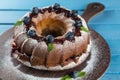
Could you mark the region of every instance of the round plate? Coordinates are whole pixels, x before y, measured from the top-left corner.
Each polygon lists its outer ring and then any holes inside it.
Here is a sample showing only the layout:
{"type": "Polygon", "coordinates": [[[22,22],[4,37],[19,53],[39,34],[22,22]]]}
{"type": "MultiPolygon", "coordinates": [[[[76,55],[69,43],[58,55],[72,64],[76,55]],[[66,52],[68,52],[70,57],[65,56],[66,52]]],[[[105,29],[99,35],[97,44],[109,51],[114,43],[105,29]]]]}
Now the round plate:
{"type": "Polygon", "coordinates": [[[79,79],[84,80],[96,80],[102,76],[102,75],[106,70],[110,62],[110,50],[108,45],[104,39],[96,32],[94,30],[90,29],[91,35],[91,40],[92,46],[90,55],[87,60],[78,66],[72,69],[61,71],[52,71],[38,70],[22,65],[21,63],[14,59],[10,56],[11,47],[10,45],[12,41],[13,31],[14,28],[12,28],[10,29],[0,36],[0,78],[4,80],[60,80],[62,76],[63,76],[68,73],[74,70],[81,71],[81,70],[86,72],[86,76],[85,76],[79,79]]]}

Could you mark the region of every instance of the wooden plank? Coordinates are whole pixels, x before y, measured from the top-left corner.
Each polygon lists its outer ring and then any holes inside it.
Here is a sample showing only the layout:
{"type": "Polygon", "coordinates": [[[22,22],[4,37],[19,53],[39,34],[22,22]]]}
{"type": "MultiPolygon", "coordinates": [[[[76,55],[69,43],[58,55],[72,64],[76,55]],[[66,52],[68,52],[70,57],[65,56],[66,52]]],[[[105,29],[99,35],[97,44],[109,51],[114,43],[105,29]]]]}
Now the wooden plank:
{"type": "Polygon", "coordinates": [[[120,24],[119,19],[120,21],[120,14],[119,16],[120,12],[120,11],[104,11],[104,12],[94,17],[89,23],[98,24],[120,24]]]}
{"type": "Polygon", "coordinates": [[[89,24],[91,28],[92,28],[102,35],[106,40],[119,40],[120,39],[119,34],[120,36],[120,24],[89,24]]]}
{"type": "Polygon", "coordinates": [[[120,10],[119,6],[120,0],[112,1],[114,0],[108,0],[110,1],[106,0],[99,0],[101,1],[95,0],[88,0],[83,2],[78,0],[74,1],[76,0],[68,0],[70,1],[66,0],[9,0],[9,3],[8,0],[0,0],[0,8],[13,8],[11,9],[15,8],[14,9],[18,8],[21,9],[26,9],[24,8],[29,9],[34,6],[38,6],[41,7],[50,5],[56,3],[60,3],[62,5],[72,9],[84,9],[88,3],[95,2],[99,2],[103,3],[106,7],[106,9],[113,10],[120,10]]]}
{"type": "Polygon", "coordinates": [[[103,77],[99,79],[101,80],[120,80],[120,74],[106,74],[102,76],[103,77]]]}
{"type": "MultiPolygon", "coordinates": [[[[107,41],[109,45],[111,50],[111,54],[114,55],[120,56],[120,39],[116,40],[107,40],[107,41]]],[[[118,60],[119,64],[120,64],[120,62],[118,60]]]]}
{"type": "Polygon", "coordinates": [[[1,12],[0,13],[1,17],[0,18],[0,23],[14,23],[19,19],[22,17],[23,17],[23,15],[27,12],[22,12],[24,11],[20,12],[15,11],[14,13],[14,11],[12,12],[6,11],[8,12],[4,11],[6,12],[3,11],[1,12]]]}
{"type": "MultiPolygon", "coordinates": [[[[111,65],[120,65],[120,55],[112,55],[111,58],[111,65]]],[[[119,70],[119,72],[120,72],[120,71],[119,70]]]]}
{"type": "Polygon", "coordinates": [[[120,73],[120,65],[116,64],[112,65],[114,64],[110,64],[110,65],[107,71],[105,72],[108,74],[116,74],[120,73]]]}
{"type": "MultiPolygon", "coordinates": [[[[120,15],[120,11],[104,11],[104,12],[98,15],[92,19],[89,23],[90,24],[120,24],[119,20],[120,16],[119,13],[120,15]]],[[[29,11],[26,10],[24,11],[0,11],[0,16],[1,14],[0,19],[0,23],[13,23],[17,21],[19,19],[26,13],[29,11]]],[[[84,11],[79,11],[79,14],[82,14],[83,12],[84,11]]]]}

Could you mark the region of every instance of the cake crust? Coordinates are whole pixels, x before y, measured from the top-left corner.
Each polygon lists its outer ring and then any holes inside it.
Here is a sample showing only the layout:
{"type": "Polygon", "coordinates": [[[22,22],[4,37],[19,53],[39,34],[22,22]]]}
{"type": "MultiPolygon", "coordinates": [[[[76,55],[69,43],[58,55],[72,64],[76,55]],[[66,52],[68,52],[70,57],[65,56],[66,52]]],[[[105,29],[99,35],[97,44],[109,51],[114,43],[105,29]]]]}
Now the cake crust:
{"type": "Polygon", "coordinates": [[[30,13],[30,12],[25,15],[26,16],[31,19],[29,24],[25,24],[24,19],[22,24],[16,27],[15,28],[14,33],[13,42],[16,46],[13,47],[13,50],[11,54],[12,54],[14,58],[15,58],[19,61],[25,65],[38,69],[47,70],[62,70],[71,68],[76,66],[83,62],[89,55],[91,45],[90,40],[90,32],[87,32],[88,28],[86,23],[84,19],[80,16],[79,15],[69,16],[68,15],[71,11],[66,9],[62,7],[60,8],[57,10],[50,11],[50,7],[47,8],[39,9],[39,13],[33,15],[33,13],[30,13]],[[47,35],[48,35],[51,34],[55,37],[53,40],[53,42],[48,42],[47,39],[47,35]],[[54,48],[54,49],[50,51],[48,50],[49,46],[50,43],[54,48]],[[33,35],[29,35],[28,32],[30,33],[30,31],[29,30],[33,31],[31,32],[36,32],[36,34],[31,33],[33,35]],[[86,31],[82,30],[82,28],[78,27],[78,25],[82,27],[84,26],[84,29],[86,29],[86,31]],[[80,23],[76,25],[76,24],[78,20],[82,22],[80,23]],[[61,12],[56,12],[60,9],[61,9],[61,12]],[[84,59],[80,57],[84,56],[84,59]],[[70,36],[73,35],[73,37],[70,36]]]}

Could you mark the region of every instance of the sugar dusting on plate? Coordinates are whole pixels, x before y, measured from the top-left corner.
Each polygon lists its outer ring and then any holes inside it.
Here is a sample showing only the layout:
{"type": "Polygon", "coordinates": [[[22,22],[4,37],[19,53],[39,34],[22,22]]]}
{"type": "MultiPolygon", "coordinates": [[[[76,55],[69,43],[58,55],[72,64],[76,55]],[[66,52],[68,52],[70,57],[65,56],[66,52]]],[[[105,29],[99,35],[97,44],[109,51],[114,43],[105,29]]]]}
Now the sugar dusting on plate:
{"type": "MultiPolygon", "coordinates": [[[[7,80],[8,78],[9,77],[14,79],[11,80],[17,80],[15,79],[24,80],[40,80],[38,79],[47,80],[60,80],[60,78],[48,78],[42,77],[38,78],[40,77],[35,77],[31,75],[27,74],[24,73],[19,70],[19,69],[21,66],[21,64],[20,64],[16,66],[15,67],[12,61],[11,62],[12,58],[11,58],[9,53],[10,53],[10,46],[8,45],[10,45],[12,40],[10,39],[7,41],[6,42],[4,46],[6,50],[5,53],[5,55],[2,61],[2,65],[1,69],[2,67],[2,72],[7,71],[5,74],[5,76],[3,76],[1,77],[7,80]],[[11,72],[11,71],[16,71],[12,73],[11,72]],[[6,74],[7,76],[8,74],[7,78],[6,79],[6,74]],[[20,77],[17,76],[18,74],[19,76],[20,77]],[[8,47],[9,49],[7,49],[8,47]]],[[[92,53],[91,56],[90,60],[88,61],[87,62],[88,65],[81,71],[85,71],[86,73],[86,75],[90,73],[91,73],[91,70],[92,72],[96,64],[98,64],[97,61],[98,63],[98,58],[96,57],[100,57],[96,54],[98,52],[95,52],[100,50],[94,50],[90,53],[92,53]]],[[[97,49],[98,49],[97,46],[92,46],[92,48],[97,49]]],[[[92,44],[94,44],[94,41],[92,41],[92,44]]]]}

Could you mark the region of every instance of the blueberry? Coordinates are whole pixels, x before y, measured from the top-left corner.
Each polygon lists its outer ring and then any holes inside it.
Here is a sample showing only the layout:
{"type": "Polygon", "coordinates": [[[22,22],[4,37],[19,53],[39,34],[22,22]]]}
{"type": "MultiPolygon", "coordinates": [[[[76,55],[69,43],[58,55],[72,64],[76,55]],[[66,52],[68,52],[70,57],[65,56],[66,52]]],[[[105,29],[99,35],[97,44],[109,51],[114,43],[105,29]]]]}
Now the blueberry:
{"type": "Polygon", "coordinates": [[[30,30],[26,33],[31,37],[34,37],[36,35],[36,31],[34,30],[30,30]]]}
{"type": "Polygon", "coordinates": [[[65,37],[65,38],[69,40],[73,40],[74,36],[74,33],[72,32],[68,32],[65,37]]]}
{"type": "Polygon", "coordinates": [[[54,36],[50,35],[46,36],[46,41],[49,43],[53,43],[54,41],[54,36]]]}
{"type": "Polygon", "coordinates": [[[30,17],[26,16],[25,18],[24,16],[23,22],[26,26],[27,25],[29,24],[31,20],[30,17]]]}
{"type": "Polygon", "coordinates": [[[82,22],[80,20],[76,20],[78,21],[75,21],[74,25],[77,29],[78,28],[82,26],[82,22]]]}
{"type": "Polygon", "coordinates": [[[71,16],[74,17],[78,15],[78,11],[76,10],[72,10],[71,12],[71,16]]]}
{"type": "Polygon", "coordinates": [[[32,12],[31,10],[32,14],[38,14],[39,13],[39,9],[37,7],[33,7],[32,12]]]}
{"type": "Polygon", "coordinates": [[[58,9],[60,8],[60,4],[56,3],[55,3],[53,7],[53,9],[57,10],[58,9]]]}
{"type": "Polygon", "coordinates": [[[70,76],[74,78],[77,78],[78,76],[78,72],[76,71],[74,71],[70,73],[70,76]]]}

